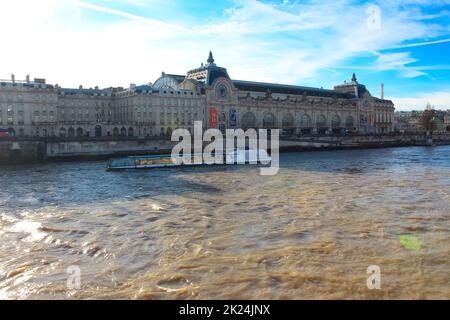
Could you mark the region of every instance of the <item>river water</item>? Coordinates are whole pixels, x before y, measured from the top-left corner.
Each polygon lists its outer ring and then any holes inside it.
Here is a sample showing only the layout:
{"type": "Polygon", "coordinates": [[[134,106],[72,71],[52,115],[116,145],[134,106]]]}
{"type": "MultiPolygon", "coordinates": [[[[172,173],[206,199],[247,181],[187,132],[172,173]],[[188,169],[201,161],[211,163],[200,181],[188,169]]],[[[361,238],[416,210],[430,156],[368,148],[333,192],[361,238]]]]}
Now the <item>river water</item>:
{"type": "Polygon", "coordinates": [[[450,299],[450,146],[435,147],[289,153],[281,154],[281,168],[277,176],[260,176],[257,166],[198,167],[129,172],[105,172],[105,162],[57,163],[38,165],[0,167],[0,299],[72,298],[77,299],[390,299],[450,299]],[[367,267],[377,265],[381,273],[381,289],[369,290],[367,286],[367,267]],[[74,284],[73,270],[80,271],[80,290],[74,284]]]}

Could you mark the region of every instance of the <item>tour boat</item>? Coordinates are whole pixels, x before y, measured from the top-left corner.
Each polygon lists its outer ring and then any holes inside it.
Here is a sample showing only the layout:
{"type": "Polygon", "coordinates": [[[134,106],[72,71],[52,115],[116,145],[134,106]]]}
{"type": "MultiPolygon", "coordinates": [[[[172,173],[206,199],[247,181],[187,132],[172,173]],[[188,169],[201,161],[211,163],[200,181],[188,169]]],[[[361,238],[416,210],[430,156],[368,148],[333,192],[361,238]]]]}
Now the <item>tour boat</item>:
{"type": "Polygon", "coordinates": [[[233,151],[225,154],[224,160],[226,164],[248,164],[250,163],[255,164],[259,163],[266,164],[270,163],[271,159],[266,150],[262,149],[253,149],[247,150],[241,149],[237,149],[233,151]],[[250,162],[249,159],[255,159],[254,163],[250,162]]]}
{"type": "MultiPolygon", "coordinates": [[[[195,162],[194,159],[198,158],[203,159],[201,154],[191,154],[186,156],[192,158],[191,163],[186,163],[183,161],[186,157],[180,156],[172,158],[170,154],[167,155],[130,156],[121,158],[110,159],[106,170],[110,171],[136,169],[149,169],[154,168],[175,167],[199,165],[207,165],[203,162],[195,162]]],[[[271,158],[266,151],[262,149],[256,150],[248,150],[238,149],[228,153],[224,153],[223,158],[223,164],[270,164],[271,158]]]]}

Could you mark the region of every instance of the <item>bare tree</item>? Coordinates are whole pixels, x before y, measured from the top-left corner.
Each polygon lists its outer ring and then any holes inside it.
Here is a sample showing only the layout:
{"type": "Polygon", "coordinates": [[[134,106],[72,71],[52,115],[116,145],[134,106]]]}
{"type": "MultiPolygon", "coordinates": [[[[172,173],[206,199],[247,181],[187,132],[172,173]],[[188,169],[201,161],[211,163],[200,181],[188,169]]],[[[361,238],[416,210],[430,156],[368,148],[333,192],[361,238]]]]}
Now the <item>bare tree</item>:
{"type": "Polygon", "coordinates": [[[432,107],[430,103],[427,103],[427,107],[426,108],[422,114],[421,119],[420,121],[422,126],[426,132],[428,136],[432,137],[434,131],[435,131],[437,127],[436,114],[437,116],[436,111],[433,106],[432,107]]]}

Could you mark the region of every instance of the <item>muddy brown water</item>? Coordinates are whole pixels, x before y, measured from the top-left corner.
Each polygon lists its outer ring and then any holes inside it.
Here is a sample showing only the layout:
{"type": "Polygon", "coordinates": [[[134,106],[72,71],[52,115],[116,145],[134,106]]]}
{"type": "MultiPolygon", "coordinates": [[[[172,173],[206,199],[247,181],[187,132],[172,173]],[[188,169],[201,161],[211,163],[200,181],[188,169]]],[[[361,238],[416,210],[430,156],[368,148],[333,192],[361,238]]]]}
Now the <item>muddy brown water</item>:
{"type": "Polygon", "coordinates": [[[450,299],[450,146],[367,150],[290,153],[282,154],[279,174],[271,177],[259,175],[259,168],[254,166],[201,167],[127,172],[105,172],[105,162],[59,163],[40,165],[0,167],[0,299],[72,298],[77,299],[383,299],[450,299]],[[369,290],[366,284],[370,264],[381,268],[381,290],[369,290]],[[79,290],[67,287],[69,266],[78,266],[81,273],[79,290]]]}

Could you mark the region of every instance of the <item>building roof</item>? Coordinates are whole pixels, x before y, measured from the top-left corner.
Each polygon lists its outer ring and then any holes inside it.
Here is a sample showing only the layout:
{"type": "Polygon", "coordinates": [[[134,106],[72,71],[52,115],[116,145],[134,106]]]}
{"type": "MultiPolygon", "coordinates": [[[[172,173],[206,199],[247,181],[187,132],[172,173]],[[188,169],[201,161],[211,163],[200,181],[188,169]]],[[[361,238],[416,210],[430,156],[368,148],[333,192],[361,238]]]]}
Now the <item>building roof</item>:
{"type": "Polygon", "coordinates": [[[153,88],[149,85],[139,85],[134,88],[134,91],[139,93],[146,92],[152,92],[153,88]]]}
{"type": "Polygon", "coordinates": [[[153,88],[169,88],[176,89],[176,85],[177,87],[183,80],[184,82],[185,76],[183,75],[179,75],[162,73],[161,77],[156,80],[153,85],[153,88]]]}
{"type": "Polygon", "coordinates": [[[376,97],[373,97],[374,100],[378,102],[391,103],[393,104],[392,100],[385,99],[381,99],[376,97]]]}
{"type": "Polygon", "coordinates": [[[94,88],[60,88],[62,87],[58,88],[58,92],[59,94],[70,95],[78,95],[99,96],[112,95],[124,89],[122,88],[117,88],[111,87],[102,89],[94,88]]]}
{"type": "Polygon", "coordinates": [[[185,75],[179,75],[171,74],[167,74],[165,75],[174,79],[178,82],[180,83],[185,79],[185,75]]]}
{"type": "Polygon", "coordinates": [[[13,82],[8,80],[0,80],[0,86],[4,87],[8,86],[15,87],[27,88],[32,89],[36,88],[43,89],[53,89],[54,87],[53,85],[37,82],[29,82],[17,81],[13,82]]]}
{"type": "Polygon", "coordinates": [[[229,76],[225,68],[223,68],[215,66],[212,66],[208,67],[208,75],[206,81],[207,85],[211,86],[215,79],[216,79],[220,77],[228,78],[229,80],[229,76]]]}
{"type": "Polygon", "coordinates": [[[205,66],[188,71],[188,76],[194,74],[201,72],[206,71],[206,79],[195,79],[200,82],[204,82],[206,85],[211,86],[215,79],[220,78],[218,77],[230,78],[228,74],[226,69],[222,67],[219,67],[212,63],[213,64],[208,64],[205,66]]]}
{"type": "Polygon", "coordinates": [[[267,92],[284,94],[301,95],[305,94],[309,96],[314,96],[334,98],[343,98],[348,99],[355,98],[354,94],[346,93],[341,93],[334,90],[323,89],[308,87],[279,84],[258,82],[245,81],[239,80],[232,80],[232,81],[236,88],[242,91],[267,92]]]}

